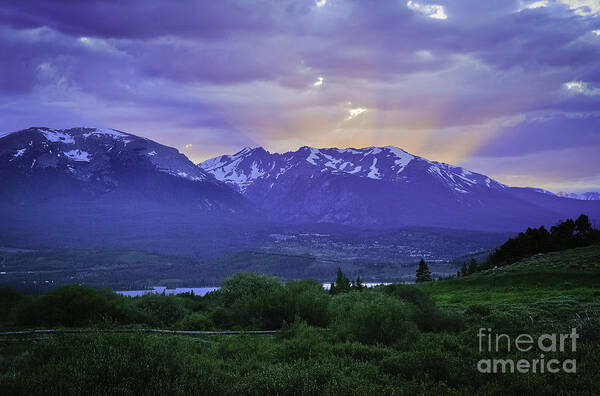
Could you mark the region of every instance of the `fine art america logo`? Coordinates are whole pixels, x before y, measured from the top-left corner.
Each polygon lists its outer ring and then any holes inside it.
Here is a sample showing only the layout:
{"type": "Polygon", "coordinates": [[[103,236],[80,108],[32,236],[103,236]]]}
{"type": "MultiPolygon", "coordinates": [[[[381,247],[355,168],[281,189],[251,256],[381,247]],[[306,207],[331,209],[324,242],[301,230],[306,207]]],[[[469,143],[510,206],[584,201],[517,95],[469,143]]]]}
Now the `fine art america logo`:
{"type": "Polygon", "coordinates": [[[499,359],[495,358],[481,359],[477,362],[477,368],[480,373],[556,373],[560,372],[571,373],[576,373],[576,359],[547,358],[544,353],[569,352],[576,353],[576,341],[579,337],[574,327],[569,334],[545,334],[535,337],[528,334],[521,334],[513,338],[507,334],[493,333],[491,328],[480,328],[477,335],[479,343],[479,352],[497,355],[505,353],[514,354],[514,353],[539,352],[538,357],[533,359],[499,359]]]}

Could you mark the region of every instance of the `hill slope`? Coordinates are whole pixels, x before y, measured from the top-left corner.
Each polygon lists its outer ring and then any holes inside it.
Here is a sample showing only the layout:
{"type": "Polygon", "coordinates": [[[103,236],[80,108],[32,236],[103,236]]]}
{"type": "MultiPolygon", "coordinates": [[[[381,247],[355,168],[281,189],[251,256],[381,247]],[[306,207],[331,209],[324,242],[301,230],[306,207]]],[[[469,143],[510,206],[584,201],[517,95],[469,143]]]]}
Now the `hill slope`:
{"type": "Polygon", "coordinates": [[[495,303],[523,303],[534,304],[548,302],[590,302],[599,296],[600,288],[600,245],[592,246],[536,255],[511,265],[483,271],[461,278],[429,283],[423,286],[427,290],[442,304],[473,305],[495,303]]]}

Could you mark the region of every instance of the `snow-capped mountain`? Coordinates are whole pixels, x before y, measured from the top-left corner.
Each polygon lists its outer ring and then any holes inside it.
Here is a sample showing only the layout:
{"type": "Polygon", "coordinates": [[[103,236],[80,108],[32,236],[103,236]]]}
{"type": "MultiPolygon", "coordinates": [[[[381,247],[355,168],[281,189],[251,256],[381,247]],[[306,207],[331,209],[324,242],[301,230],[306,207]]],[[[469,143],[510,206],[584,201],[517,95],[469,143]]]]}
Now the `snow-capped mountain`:
{"type": "Polygon", "coordinates": [[[196,166],[184,155],[173,148],[162,145],[147,139],[113,129],[93,128],[54,129],[42,127],[36,127],[9,134],[0,139],[0,174],[3,181],[0,187],[0,195],[4,200],[25,203],[60,197],[70,199],[100,200],[135,199],[179,202],[203,210],[223,209],[227,211],[237,211],[237,205],[246,201],[206,172],[196,166]]]}
{"type": "Polygon", "coordinates": [[[309,147],[302,147],[298,151],[281,154],[267,152],[262,148],[246,148],[233,155],[226,155],[207,160],[198,166],[214,175],[217,179],[227,183],[239,191],[243,193],[265,180],[277,179],[289,172],[297,172],[299,168],[311,172],[334,175],[346,174],[361,178],[401,183],[409,180],[410,172],[403,172],[416,166],[425,167],[427,173],[457,193],[465,194],[474,189],[503,189],[505,186],[483,175],[473,173],[462,168],[443,163],[430,161],[410,154],[399,148],[392,146],[372,147],[359,149],[349,148],[345,149],[331,148],[320,149],[309,147]]]}
{"type": "Polygon", "coordinates": [[[531,189],[511,188],[483,175],[452,165],[428,160],[392,146],[354,149],[303,147],[294,152],[270,153],[262,148],[246,148],[235,154],[221,156],[202,162],[198,166],[234,188],[277,220],[297,222],[328,222],[359,226],[376,226],[393,227],[407,225],[419,225],[474,229],[517,230],[525,226],[552,223],[563,217],[598,211],[598,205],[583,208],[578,202],[561,200],[553,195],[531,189]]]}
{"type": "Polygon", "coordinates": [[[567,198],[569,198],[581,200],[586,200],[593,201],[600,200],[600,192],[592,192],[574,193],[560,192],[556,194],[556,195],[567,198]]]}
{"type": "MultiPolygon", "coordinates": [[[[280,223],[333,223],[360,227],[385,228],[413,225],[500,231],[520,230],[527,226],[537,226],[586,213],[593,219],[600,219],[600,202],[565,199],[537,189],[508,187],[486,176],[456,166],[428,160],[391,146],[356,149],[319,149],[308,147],[282,154],[270,153],[261,148],[245,149],[233,155],[225,155],[205,161],[197,166],[177,150],[141,137],[112,129],[90,128],[55,129],[39,127],[8,134],[0,139],[0,215],[5,216],[20,213],[29,220],[72,217],[72,222],[101,224],[109,231],[116,218],[125,214],[134,218],[125,222],[135,234],[142,228],[163,228],[165,232],[185,220],[191,233],[203,226],[213,234],[226,221],[238,230],[262,223],[263,219],[280,223]],[[16,207],[29,209],[15,212],[16,207]]],[[[12,223],[27,224],[16,217],[12,223]]]]}

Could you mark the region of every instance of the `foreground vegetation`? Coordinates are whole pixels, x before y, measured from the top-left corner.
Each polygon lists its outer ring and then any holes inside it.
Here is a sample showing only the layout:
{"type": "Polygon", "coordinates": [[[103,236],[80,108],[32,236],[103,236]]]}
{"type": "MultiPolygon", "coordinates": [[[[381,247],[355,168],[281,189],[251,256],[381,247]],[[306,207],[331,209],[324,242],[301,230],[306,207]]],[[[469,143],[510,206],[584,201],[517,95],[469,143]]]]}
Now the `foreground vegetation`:
{"type": "MultiPolygon", "coordinates": [[[[276,336],[192,336],[141,334],[62,334],[39,340],[0,340],[0,393],[5,394],[295,394],[517,394],[600,394],[600,387],[595,376],[600,370],[600,245],[531,257],[521,262],[459,278],[411,285],[394,284],[373,289],[355,288],[333,294],[323,290],[320,283],[308,280],[283,283],[273,277],[241,272],[223,282],[222,289],[202,297],[187,294],[175,296],[149,295],[129,299],[108,291],[76,286],[62,287],[41,296],[27,296],[2,288],[0,299],[0,326],[5,330],[31,328],[83,328],[87,329],[154,328],[193,330],[240,330],[281,329],[276,336]],[[514,336],[520,334],[567,333],[575,327],[580,335],[575,352],[547,353],[546,358],[577,359],[577,373],[511,374],[487,374],[477,371],[477,360],[491,356],[479,353],[477,333],[481,327],[514,336]]],[[[513,350],[497,353],[497,358],[539,359],[539,351],[517,352],[513,350]]]]}

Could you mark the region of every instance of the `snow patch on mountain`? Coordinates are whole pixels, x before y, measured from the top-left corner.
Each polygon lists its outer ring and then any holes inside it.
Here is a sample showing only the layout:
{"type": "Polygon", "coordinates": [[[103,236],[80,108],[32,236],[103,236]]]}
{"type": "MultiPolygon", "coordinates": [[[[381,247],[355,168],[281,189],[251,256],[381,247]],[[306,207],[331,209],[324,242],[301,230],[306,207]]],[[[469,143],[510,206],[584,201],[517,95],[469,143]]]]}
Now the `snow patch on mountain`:
{"type": "Polygon", "coordinates": [[[381,179],[381,176],[377,167],[376,168],[377,158],[373,158],[373,162],[371,166],[370,167],[370,171],[367,176],[368,178],[377,179],[381,179]]]}
{"type": "Polygon", "coordinates": [[[560,192],[555,195],[562,197],[580,200],[593,201],[600,200],[600,192],[592,192],[574,193],[560,192]]]}
{"type": "Polygon", "coordinates": [[[557,195],[552,192],[541,188],[535,188],[529,187],[529,189],[543,194],[550,195],[557,195]]]}
{"type": "Polygon", "coordinates": [[[13,159],[11,161],[17,158],[22,156],[26,151],[28,149],[25,148],[17,150],[17,152],[13,155],[13,159]]]}
{"type": "Polygon", "coordinates": [[[408,153],[403,150],[393,146],[386,146],[385,149],[386,149],[397,158],[394,162],[397,167],[396,170],[399,173],[416,157],[408,153]]]}
{"type": "Polygon", "coordinates": [[[43,134],[48,141],[53,142],[61,142],[67,144],[74,144],[75,142],[74,138],[69,134],[62,131],[49,129],[40,129],[39,131],[43,134]]]}
{"type": "Polygon", "coordinates": [[[116,130],[107,128],[92,128],[95,129],[91,132],[88,132],[82,135],[86,138],[87,138],[93,135],[103,136],[110,136],[114,138],[122,138],[127,137],[127,135],[116,130]]]}
{"type": "Polygon", "coordinates": [[[306,159],[306,161],[313,165],[317,165],[318,164],[314,161],[317,160],[318,158],[317,152],[318,154],[319,152],[317,149],[313,148],[307,148],[310,150],[310,154],[309,155],[306,159]]]}
{"type": "Polygon", "coordinates": [[[294,152],[271,153],[261,148],[246,148],[233,155],[226,155],[210,159],[197,165],[212,175],[218,180],[225,182],[243,194],[253,194],[252,189],[270,190],[272,185],[288,172],[292,172],[293,177],[301,177],[307,180],[344,174],[367,179],[380,183],[392,183],[401,188],[407,183],[418,182],[427,180],[442,184],[448,191],[459,194],[503,189],[507,187],[484,175],[478,174],[456,166],[428,160],[411,154],[394,146],[340,149],[336,148],[316,148],[305,146],[294,152]]]}
{"type": "Polygon", "coordinates": [[[80,150],[70,150],[72,151],[63,152],[63,154],[69,158],[69,159],[80,162],[90,162],[91,158],[90,154],[87,152],[80,150]]]}

